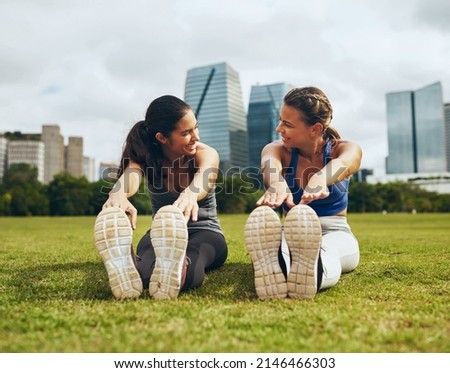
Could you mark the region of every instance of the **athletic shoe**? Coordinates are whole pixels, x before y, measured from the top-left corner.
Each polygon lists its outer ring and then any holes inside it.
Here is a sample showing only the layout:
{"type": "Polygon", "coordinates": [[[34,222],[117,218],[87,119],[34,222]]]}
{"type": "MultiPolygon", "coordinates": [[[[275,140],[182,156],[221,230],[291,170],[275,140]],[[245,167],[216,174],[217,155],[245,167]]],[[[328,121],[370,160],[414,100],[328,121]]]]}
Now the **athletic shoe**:
{"type": "Polygon", "coordinates": [[[185,258],[188,241],[188,232],[185,218],[180,209],[170,204],[159,209],[154,218],[150,234],[151,241],[155,251],[156,260],[154,269],[150,279],[149,292],[152,297],[159,300],[170,299],[176,299],[182,286],[182,281],[183,269],[186,262],[185,258]]]}
{"type": "Polygon", "coordinates": [[[313,209],[306,205],[297,205],[290,210],[287,215],[285,220],[284,229],[285,236],[292,258],[290,270],[287,280],[288,296],[292,298],[308,299],[313,298],[317,292],[317,278],[318,262],[321,245],[321,226],[319,218],[313,209]]]}
{"type": "Polygon", "coordinates": [[[127,216],[123,210],[117,207],[110,207],[102,210],[98,215],[95,222],[94,231],[94,237],[96,248],[102,259],[109,277],[109,282],[113,295],[116,299],[135,298],[140,296],[143,290],[143,286],[141,278],[135,264],[134,254],[132,248],[132,230],[130,222],[127,216]]]}
{"type": "Polygon", "coordinates": [[[281,243],[281,235],[282,229],[280,220],[276,213],[268,206],[260,206],[251,213],[245,225],[245,245],[248,252],[253,263],[254,271],[256,292],[259,299],[285,298],[287,295],[287,286],[286,279],[282,271],[279,263],[278,254],[281,243]]]}

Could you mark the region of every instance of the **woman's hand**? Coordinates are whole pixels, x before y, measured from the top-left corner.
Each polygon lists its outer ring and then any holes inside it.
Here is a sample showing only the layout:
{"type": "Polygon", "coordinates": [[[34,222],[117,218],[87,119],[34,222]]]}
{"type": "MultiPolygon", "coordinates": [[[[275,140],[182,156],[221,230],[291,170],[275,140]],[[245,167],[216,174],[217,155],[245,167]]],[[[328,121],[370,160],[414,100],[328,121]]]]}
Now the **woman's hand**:
{"type": "Polygon", "coordinates": [[[122,209],[125,213],[129,215],[132,229],[136,229],[137,215],[137,210],[131,203],[128,199],[125,194],[117,192],[118,193],[111,193],[107,201],[103,204],[103,209],[109,207],[117,207],[122,209]]]}
{"type": "Polygon", "coordinates": [[[194,222],[198,220],[198,214],[199,208],[197,200],[197,194],[191,191],[189,187],[182,192],[178,198],[173,204],[173,205],[181,210],[185,217],[187,223],[191,218],[194,222]]]}
{"type": "Polygon", "coordinates": [[[293,197],[285,181],[282,181],[275,183],[265,191],[263,195],[256,203],[257,206],[264,205],[271,207],[276,207],[280,206],[285,201],[287,205],[290,209],[291,208],[296,205],[293,202],[293,197]]]}
{"type": "Polygon", "coordinates": [[[327,198],[329,195],[329,191],[326,178],[322,176],[318,172],[318,174],[313,175],[305,188],[299,204],[307,204],[315,200],[320,199],[327,198]]]}

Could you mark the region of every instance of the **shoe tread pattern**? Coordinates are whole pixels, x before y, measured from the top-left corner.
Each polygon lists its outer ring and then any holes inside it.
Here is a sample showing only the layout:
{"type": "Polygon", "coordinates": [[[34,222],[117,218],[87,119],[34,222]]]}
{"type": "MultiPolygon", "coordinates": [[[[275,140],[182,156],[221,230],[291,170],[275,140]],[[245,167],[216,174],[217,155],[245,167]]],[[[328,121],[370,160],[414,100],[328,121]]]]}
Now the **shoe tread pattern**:
{"type": "Polygon", "coordinates": [[[97,216],[94,227],[94,239],[96,248],[105,266],[108,275],[110,287],[114,297],[118,299],[135,298],[140,296],[143,290],[142,281],[134,263],[132,255],[132,229],[128,217],[122,209],[115,207],[110,207],[102,210],[97,216]]]}
{"type": "Polygon", "coordinates": [[[183,266],[185,262],[187,243],[188,245],[188,232],[185,218],[180,209],[170,204],[159,209],[153,221],[150,233],[151,241],[155,251],[156,259],[154,269],[150,279],[149,290],[150,295],[155,299],[160,300],[176,299],[180,291],[183,266]]]}
{"type": "Polygon", "coordinates": [[[253,211],[247,220],[245,227],[245,245],[253,264],[255,281],[255,287],[258,298],[263,300],[268,299],[285,298],[287,294],[287,288],[286,279],[281,269],[278,258],[278,254],[281,243],[281,223],[276,213],[269,206],[260,206],[253,211]]]}
{"type": "Polygon", "coordinates": [[[292,298],[307,299],[314,298],[317,291],[317,270],[322,236],[320,220],[314,210],[310,207],[306,205],[297,205],[289,211],[286,217],[284,225],[284,230],[286,241],[291,253],[291,268],[287,280],[288,292],[288,296],[292,298]]]}

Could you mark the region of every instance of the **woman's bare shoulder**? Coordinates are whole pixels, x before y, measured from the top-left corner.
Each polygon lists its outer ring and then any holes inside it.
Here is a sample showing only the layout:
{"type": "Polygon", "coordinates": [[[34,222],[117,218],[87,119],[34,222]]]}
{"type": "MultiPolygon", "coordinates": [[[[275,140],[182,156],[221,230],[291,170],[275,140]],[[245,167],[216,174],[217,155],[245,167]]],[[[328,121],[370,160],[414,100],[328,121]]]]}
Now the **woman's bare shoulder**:
{"type": "Polygon", "coordinates": [[[278,159],[282,162],[283,166],[287,162],[289,162],[291,155],[291,149],[284,146],[282,141],[280,140],[276,140],[264,146],[262,153],[262,158],[270,157],[274,157],[278,159]]]}

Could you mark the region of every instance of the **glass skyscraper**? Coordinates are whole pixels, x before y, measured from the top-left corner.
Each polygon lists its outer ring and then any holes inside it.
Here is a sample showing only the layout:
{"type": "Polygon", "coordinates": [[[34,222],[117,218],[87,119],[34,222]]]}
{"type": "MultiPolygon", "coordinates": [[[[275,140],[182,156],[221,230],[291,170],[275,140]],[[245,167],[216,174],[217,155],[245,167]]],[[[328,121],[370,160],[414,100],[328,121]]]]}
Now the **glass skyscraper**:
{"type": "Polygon", "coordinates": [[[278,135],[275,130],[278,124],[280,109],[284,96],[293,86],[286,83],[279,83],[268,85],[255,85],[251,87],[250,97],[247,118],[248,141],[249,155],[249,166],[259,168],[260,166],[261,151],[266,144],[278,139],[278,135]]]}
{"type": "Polygon", "coordinates": [[[445,144],[444,123],[442,88],[440,81],[415,91],[395,92],[386,94],[387,110],[388,138],[388,150],[389,154],[386,161],[386,174],[407,173],[422,173],[445,172],[447,167],[445,144]]]}
{"type": "Polygon", "coordinates": [[[414,120],[414,101],[413,92],[400,92],[390,93],[386,94],[387,108],[388,148],[388,155],[386,163],[386,173],[414,173],[417,168],[415,145],[414,120]]]}
{"type": "Polygon", "coordinates": [[[447,164],[447,171],[449,171],[450,173],[450,103],[446,103],[444,106],[445,127],[445,140],[446,144],[447,164]]]}
{"type": "Polygon", "coordinates": [[[201,141],[213,147],[218,151],[220,158],[220,169],[225,173],[231,168],[235,167],[244,168],[248,166],[248,152],[246,118],[243,103],[239,74],[225,62],[201,67],[193,68],[188,71],[185,86],[185,100],[196,114],[199,125],[201,141]]]}

